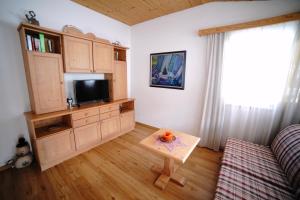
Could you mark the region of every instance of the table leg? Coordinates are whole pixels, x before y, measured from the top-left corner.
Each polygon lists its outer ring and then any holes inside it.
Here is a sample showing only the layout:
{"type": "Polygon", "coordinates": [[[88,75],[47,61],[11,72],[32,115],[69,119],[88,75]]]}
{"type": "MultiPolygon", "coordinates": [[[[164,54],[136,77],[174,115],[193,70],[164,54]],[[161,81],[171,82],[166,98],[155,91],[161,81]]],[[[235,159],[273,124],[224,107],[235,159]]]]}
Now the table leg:
{"type": "Polygon", "coordinates": [[[169,158],[165,158],[164,162],[164,166],[163,168],[156,165],[152,166],[151,170],[157,173],[159,173],[161,174],[155,182],[154,185],[161,189],[164,189],[170,180],[180,185],[180,186],[184,186],[186,179],[183,177],[179,175],[175,174],[175,170],[179,167],[174,164],[174,159],[169,158]]]}

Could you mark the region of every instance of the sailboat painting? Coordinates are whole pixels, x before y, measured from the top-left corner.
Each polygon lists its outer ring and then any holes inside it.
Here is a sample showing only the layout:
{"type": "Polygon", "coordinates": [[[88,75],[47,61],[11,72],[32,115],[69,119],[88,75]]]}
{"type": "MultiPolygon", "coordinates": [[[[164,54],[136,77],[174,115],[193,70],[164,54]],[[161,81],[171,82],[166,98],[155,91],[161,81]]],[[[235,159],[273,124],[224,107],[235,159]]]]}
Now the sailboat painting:
{"type": "Polygon", "coordinates": [[[186,51],[176,51],[174,52],[170,52],[158,53],[150,54],[150,87],[159,87],[177,89],[184,89],[185,72],[186,58],[186,51]]]}

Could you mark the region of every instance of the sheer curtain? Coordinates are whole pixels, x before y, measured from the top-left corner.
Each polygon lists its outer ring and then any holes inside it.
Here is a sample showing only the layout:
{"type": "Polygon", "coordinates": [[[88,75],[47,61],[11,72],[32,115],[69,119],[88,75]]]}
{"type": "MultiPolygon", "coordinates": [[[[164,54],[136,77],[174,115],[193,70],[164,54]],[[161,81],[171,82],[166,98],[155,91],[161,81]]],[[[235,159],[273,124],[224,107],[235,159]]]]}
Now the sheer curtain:
{"type": "MultiPolygon", "coordinates": [[[[296,112],[299,111],[299,90],[300,86],[299,57],[299,22],[289,22],[280,24],[224,33],[225,37],[222,44],[217,44],[208,38],[207,55],[207,66],[209,67],[208,82],[206,89],[204,109],[202,115],[200,131],[201,145],[217,150],[225,145],[227,137],[234,137],[250,141],[261,144],[268,144],[278,130],[284,126],[293,123],[298,123],[300,119],[296,112]],[[223,49],[216,53],[212,50],[211,45],[216,49],[223,49]],[[214,85],[210,83],[217,80],[214,85]]],[[[218,34],[209,37],[217,37],[218,34]]]]}

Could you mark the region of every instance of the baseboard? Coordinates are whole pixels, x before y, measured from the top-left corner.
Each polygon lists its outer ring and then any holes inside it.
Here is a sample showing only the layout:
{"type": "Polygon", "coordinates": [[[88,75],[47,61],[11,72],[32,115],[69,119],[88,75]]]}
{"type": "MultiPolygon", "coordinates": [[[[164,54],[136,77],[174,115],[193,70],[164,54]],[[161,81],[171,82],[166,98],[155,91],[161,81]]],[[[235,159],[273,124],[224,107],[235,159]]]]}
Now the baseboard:
{"type": "Polygon", "coordinates": [[[160,128],[156,127],[146,124],[139,122],[135,121],[137,122],[135,123],[141,126],[142,126],[153,129],[160,130],[158,129],[160,128]]]}

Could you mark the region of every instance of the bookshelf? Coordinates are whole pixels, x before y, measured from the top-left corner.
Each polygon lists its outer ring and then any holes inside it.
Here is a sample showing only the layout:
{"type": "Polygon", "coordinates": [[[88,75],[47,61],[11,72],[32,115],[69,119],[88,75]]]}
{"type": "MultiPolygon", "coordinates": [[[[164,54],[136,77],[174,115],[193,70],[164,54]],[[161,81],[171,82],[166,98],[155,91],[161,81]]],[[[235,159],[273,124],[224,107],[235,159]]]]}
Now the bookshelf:
{"type": "Polygon", "coordinates": [[[47,32],[43,31],[34,30],[29,28],[30,29],[25,28],[24,33],[25,31],[25,36],[26,50],[31,51],[33,51],[45,53],[52,53],[61,54],[61,37],[60,35],[47,32]]]}

